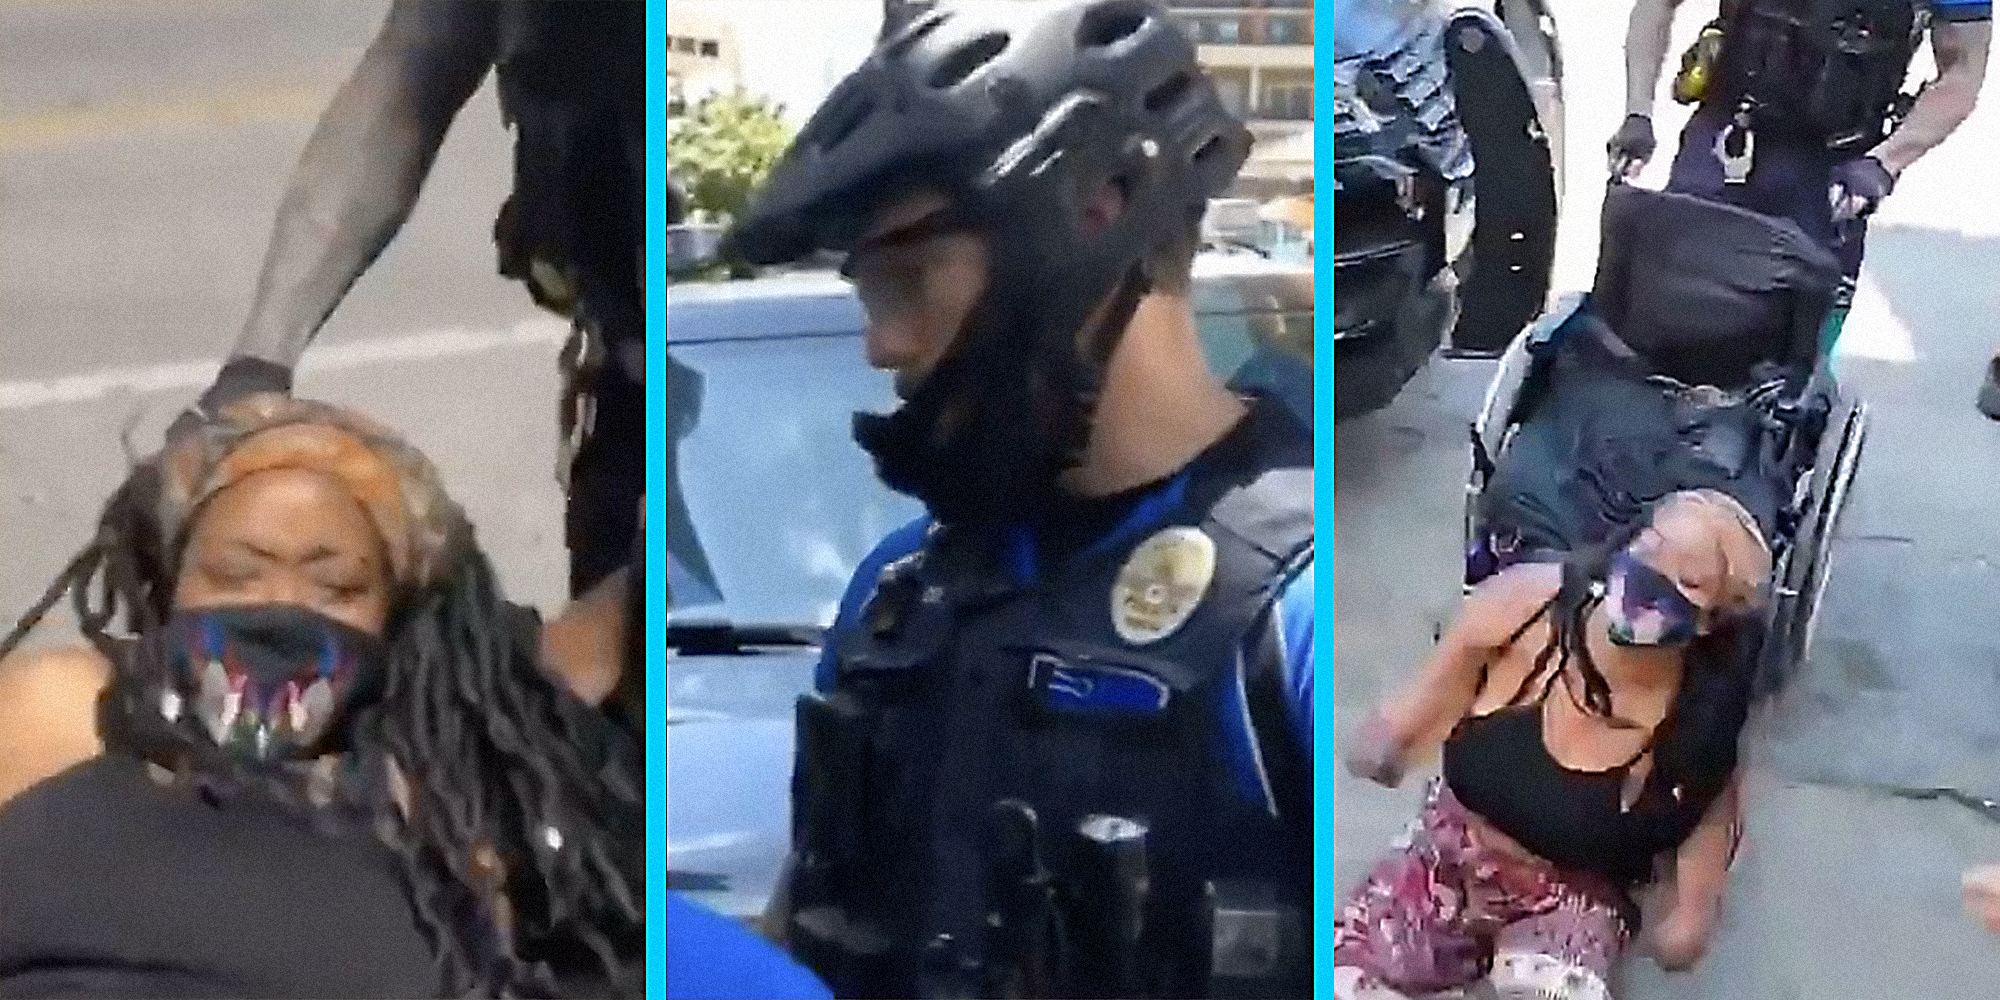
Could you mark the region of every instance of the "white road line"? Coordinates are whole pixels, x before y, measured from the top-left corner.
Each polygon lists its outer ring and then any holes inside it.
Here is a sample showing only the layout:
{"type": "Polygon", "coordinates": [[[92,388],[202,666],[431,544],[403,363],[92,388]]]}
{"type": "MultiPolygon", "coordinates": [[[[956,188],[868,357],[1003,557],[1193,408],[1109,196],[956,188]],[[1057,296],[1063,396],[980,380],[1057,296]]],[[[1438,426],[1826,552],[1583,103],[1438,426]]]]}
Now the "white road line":
{"type": "MultiPolygon", "coordinates": [[[[300,368],[300,375],[353,369],[388,363],[421,361],[523,346],[559,345],[567,334],[567,325],[553,318],[528,320],[506,330],[443,329],[401,336],[327,345],[309,350],[300,368]]],[[[221,360],[214,359],[106,369],[53,379],[0,382],[0,411],[87,402],[118,394],[137,394],[202,388],[213,379],[221,360]]]]}

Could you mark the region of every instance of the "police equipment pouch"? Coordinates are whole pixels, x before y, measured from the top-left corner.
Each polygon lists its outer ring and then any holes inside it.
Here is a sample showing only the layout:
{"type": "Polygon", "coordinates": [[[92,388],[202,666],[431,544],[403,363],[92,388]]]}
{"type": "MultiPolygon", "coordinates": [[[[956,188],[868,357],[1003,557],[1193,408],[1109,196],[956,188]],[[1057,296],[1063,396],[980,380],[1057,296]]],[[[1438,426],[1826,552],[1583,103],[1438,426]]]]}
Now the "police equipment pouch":
{"type": "Polygon", "coordinates": [[[1069,887],[1077,955],[1072,967],[1067,995],[1091,1000],[1154,995],[1143,980],[1142,942],[1147,930],[1145,915],[1150,895],[1147,849],[1147,825],[1136,820],[1112,815],[1089,815],[1075,829],[1077,885],[1069,887]]]}
{"type": "Polygon", "coordinates": [[[1266,881],[1225,879],[1207,882],[1204,921],[1211,933],[1210,988],[1203,996],[1244,1000],[1304,996],[1310,994],[1310,981],[1293,970],[1311,967],[1305,958],[1310,950],[1305,916],[1299,909],[1283,904],[1276,886],[1266,881]]]}
{"type": "MultiPolygon", "coordinates": [[[[819,899],[838,898],[837,887],[844,873],[855,871],[863,850],[864,836],[859,794],[866,780],[872,713],[843,691],[827,696],[809,693],[797,701],[798,766],[793,779],[793,842],[795,846],[793,898],[819,899]]],[[[833,906],[809,907],[787,915],[787,937],[793,948],[839,992],[842,982],[869,982],[881,975],[891,954],[888,935],[833,906]]]]}
{"type": "Polygon", "coordinates": [[[1059,996],[1056,977],[1071,964],[1063,915],[1057,904],[1056,891],[1042,852],[1039,819],[1032,806],[1011,798],[995,803],[989,814],[988,897],[992,905],[990,950],[993,957],[986,979],[986,996],[1017,998],[1053,998],[1059,996]]]}

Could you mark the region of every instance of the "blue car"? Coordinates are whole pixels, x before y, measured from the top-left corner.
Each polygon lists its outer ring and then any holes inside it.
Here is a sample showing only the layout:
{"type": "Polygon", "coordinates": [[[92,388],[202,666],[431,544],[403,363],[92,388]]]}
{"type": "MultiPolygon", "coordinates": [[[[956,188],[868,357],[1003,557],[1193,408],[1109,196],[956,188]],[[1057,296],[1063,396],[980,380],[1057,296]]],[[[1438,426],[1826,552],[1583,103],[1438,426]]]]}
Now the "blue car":
{"type": "MultiPolygon", "coordinates": [[[[920,515],[917,503],[884,487],[850,432],[856,411],[888,412],[896,403],[889,376],[866,366],[861,339],[862,311],[849,286],[832,273],[810,271],[731,282],[678,284],[668,292],[669,416],[668,887],[744,919],[761,913],[789,850],[794,701],[810,689],[822,635],[857,564],[884,536],[920,515]]],[[[1313,418],[1313,288],[1310,267],[1246,253],[1209,253],[1196,260],[1194,291],[1200,334],[1211,363],[1233,386],[1280,396],[1310,425],[1313,418]]]]}

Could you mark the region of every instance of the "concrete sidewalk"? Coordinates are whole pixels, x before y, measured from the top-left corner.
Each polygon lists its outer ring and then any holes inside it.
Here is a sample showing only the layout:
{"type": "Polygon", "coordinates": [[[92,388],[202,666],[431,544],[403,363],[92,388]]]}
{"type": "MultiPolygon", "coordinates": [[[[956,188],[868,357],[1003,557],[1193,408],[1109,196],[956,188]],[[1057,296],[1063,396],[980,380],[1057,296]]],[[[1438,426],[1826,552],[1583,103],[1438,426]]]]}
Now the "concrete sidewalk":
{"type": "MultiPolygon", "coordinates": [[[[2000,858],[2000,826],[1953,802],[1897,799],[1881,787],[1957,787],[2000,798],[2000,649],[1995,646],[2000,594],[2000,500],[1975,484],[2000,482],[2000,426],[1985,425],[1969,406],[1974,359],[1965,346],[1910,365],[1849,361],[1842,376],[1875,405],[1874,429],[1840,540],[1813,659],[1760,714],[1748,734],[1747,837],[1731,881],[1723,928],[1708,957],[1693,973],[1668,977],[1645,959],[1628,960],[1617,985],[1620,1000],[1843,1000],[1862,997],[1985,1000],[2000,995],[2000,945],[1961,912],[1957,882],[1965,867],[2000,858]]],[[[1489,368],[1482,363],[1438,362],[1389,410],[1335,432],[1333,738],[1342,745],[1376,701],[1416,667],[1457,603],[1459,509],[1465,466],[1463,433],[1489,368]]],[[[1394,792],[1342,776],[1335,778],[1333,882],[1344,896],[1414,813],[1423,776],[1394,792]]],[[[1970,334],[1974,315],[1968,314],[1948,330],[1970,334]]]]}
{"type": "MultiPolygon", "coordinates": [[[[1958,879],[1966,866],[2000,860],[2000,826],[1952,802],[1899,800],[1875,788],[1956,786],[2000,800],[2000,493],[2000,425],[1980,418],[1971,406],[1985,360],[2000,342],[2000,199],[1992,164],[2000,159],[2000,94],[1989,84],[1982,107],[1951,139],[1906,173],[1870,228],[1868,265],[1837,356],[1840,379],[1873,406],[1874,421],[1836,554],[1813,657],[1748,733],[1747,830],[1718,941],[1694,973],[1668,977],[1642,958],[1621,969],[1620,1000],[1989,1000],[2000,995],[2000,944],[1960,911],[1958,879]]],[[[1457,604],[1467,425],[1483,394],[1488,365],[1436,361],[1390,409],[1335,430],[1333,695],[1340,707],[1331,737],[1342,742],[1384,691],[1414,669],[1457,604]]],[[[1594,267],[1606,140],[1622,120],[1623,42],[1630,2],[1551,0],[1565,59],[1567,185],[1556,275],[1557,290],[1588,287],[1594,267]]],[[[1335,780],[1334,883],[1345,894],[1413,814],[1421,781],[1390,792],[1340,776],[1335,780]]],[[[1660,97],[1655,117],[1660,149],[1641,183],[1663,184],[1686,110],[1660,97]]],[[[1671,63],[1714,6],[1690,2],[1680,13],[1671,63]]],[[[1913,77],[1931,72],[1922,55],[1913,77]]]]}

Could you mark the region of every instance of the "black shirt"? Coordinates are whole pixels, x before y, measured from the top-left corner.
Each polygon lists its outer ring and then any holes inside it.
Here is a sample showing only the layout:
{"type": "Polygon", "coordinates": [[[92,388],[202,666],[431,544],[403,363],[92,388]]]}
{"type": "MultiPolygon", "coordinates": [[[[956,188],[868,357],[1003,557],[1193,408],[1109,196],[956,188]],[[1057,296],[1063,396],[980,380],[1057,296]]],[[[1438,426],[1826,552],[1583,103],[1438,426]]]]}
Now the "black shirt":
{"type": "Polygon", "coordinates": [[[36,784],[0,809],[0,997],[348,998],[441,996],[444,984],[408,902],[395,855],[372,836],[336,838],[315,832],[274,804],[240,799],[219,807],[153,781],[137,759],[106,754],[36,784]]]}

